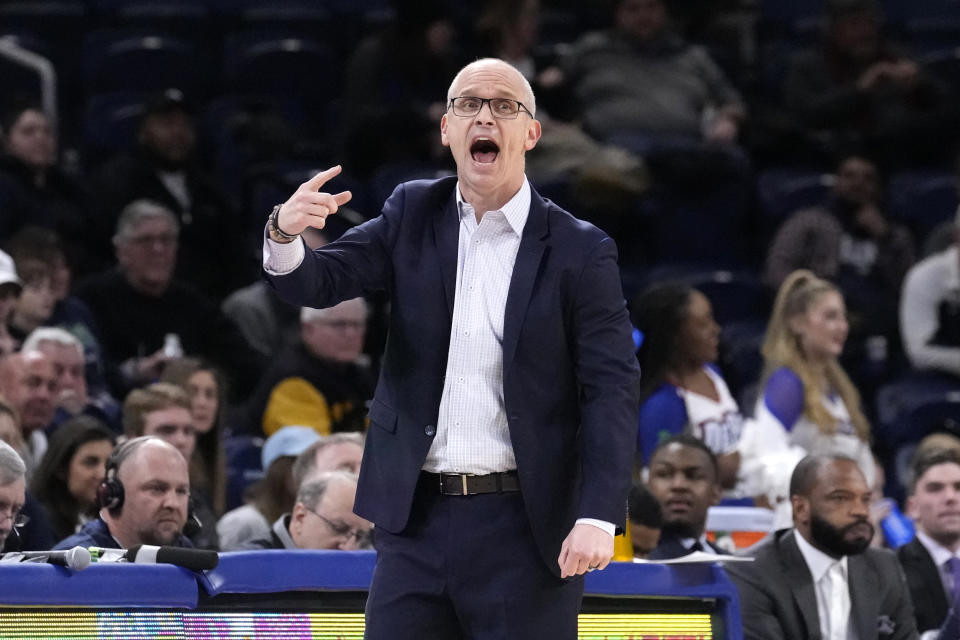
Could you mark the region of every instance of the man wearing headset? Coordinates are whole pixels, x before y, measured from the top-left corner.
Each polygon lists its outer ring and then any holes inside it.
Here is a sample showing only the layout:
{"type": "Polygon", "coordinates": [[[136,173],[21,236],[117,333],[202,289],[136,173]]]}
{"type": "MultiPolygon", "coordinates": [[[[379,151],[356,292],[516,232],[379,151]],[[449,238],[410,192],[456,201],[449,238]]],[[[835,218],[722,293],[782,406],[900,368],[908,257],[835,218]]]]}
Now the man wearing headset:
{"type": "Polygon", "coordinates": [[[127,441],[116,448],[106,463],[106,475],[98,490],[99,518],[86,523],[79,532],[61,541],[54,549],[68,549],[78,545],[83,547],[130,548],[141,544],[192,547],[192,543],[181,533],[189,515],[189,498],[190,492],[188,466],[182,455],[174,446],[155,436],[143,436],[127,441]]]}

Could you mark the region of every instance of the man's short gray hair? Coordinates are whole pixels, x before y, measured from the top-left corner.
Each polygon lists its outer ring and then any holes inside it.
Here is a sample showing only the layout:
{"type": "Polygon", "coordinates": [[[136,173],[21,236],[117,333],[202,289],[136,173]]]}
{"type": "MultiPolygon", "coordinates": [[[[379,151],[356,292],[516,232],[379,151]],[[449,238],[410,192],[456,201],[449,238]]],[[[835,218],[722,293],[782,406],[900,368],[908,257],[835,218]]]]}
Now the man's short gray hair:
{"type": "Polygon", "coordinates": [[[358,480],[357,476],[351,473],[344,471],[331,471],[320,474],[308,482],[303,484],[299,489],[296,498],[296,502],[301,504],[309,510],[314,511],[317,509],[325,493],[331,484],[335,482],[342,481],[349,482],[356,486],[358,480]]]}
{"type": "Polygon", "coordinates": [[[535,117],[536,111],[536,102],[534,93],[532,87],[527,79],[517,68],[505,61],[495,58],[482,58],[470,63],[462,68],[456,75],[449,86],[447,94],[447,105],[449,105],[451,99],[458,96],[455,95],[462,74],[475,65],[498,63],[511,68],[522,83],[522,89],[523,93],[521,101],[530,113],[531,117],[535,117]]]}
{"type": "Polygon", "coordinates": [[[292,476],[296,486],[300,486],[304,480],[314,474],[316,466],[317,453],[328,446],[340,443],[353,443],[363,449],[365,442],[363,434],[356,432],[338,432],[320,438],[299,454],[292,468],[292,476]]]}
{"type": "Polygon", "coordinates": [[[41,343],[50,342],[63,346],[75,347],[82,356],[84,352],[83,344],[74,335],[63,329],[58,327],[39,327],[28,335],[21,348],[22,352],[38,351],[41,343]]]}
{"type": "Polygon", "coordinates": [[[16,450],[4,441],[0,441],[0,486],[6,486],[24,477],[26,473],[26,467],[24,462],[16,450]]]}
{"type": "Polygon", "coordinates": [[[170,221],[179,234],[179,222],[175,213],[165,206],[155,201],[147,199],[138,199],[125,206],[118,217],[114,238],[115,242],[127,239],[131,234],[131,229],[137,226],[144,220],[152,218],[163,217],[170,221]]]}

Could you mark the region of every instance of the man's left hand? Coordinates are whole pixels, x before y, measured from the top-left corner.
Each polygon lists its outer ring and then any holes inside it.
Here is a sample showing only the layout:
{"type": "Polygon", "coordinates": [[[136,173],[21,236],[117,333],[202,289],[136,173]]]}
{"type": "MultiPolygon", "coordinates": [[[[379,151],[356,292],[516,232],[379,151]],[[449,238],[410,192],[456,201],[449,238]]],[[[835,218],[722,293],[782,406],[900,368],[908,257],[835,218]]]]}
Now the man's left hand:
{"type": "Polygon", "coordinates": [[[584,574],[589,570],[603,569],[609,564],[614,552],[614,538],[602,529],[589,524],[576,524],[562,544],[558,561],[561,571],[561,577],[565,578],[584,574]]]}

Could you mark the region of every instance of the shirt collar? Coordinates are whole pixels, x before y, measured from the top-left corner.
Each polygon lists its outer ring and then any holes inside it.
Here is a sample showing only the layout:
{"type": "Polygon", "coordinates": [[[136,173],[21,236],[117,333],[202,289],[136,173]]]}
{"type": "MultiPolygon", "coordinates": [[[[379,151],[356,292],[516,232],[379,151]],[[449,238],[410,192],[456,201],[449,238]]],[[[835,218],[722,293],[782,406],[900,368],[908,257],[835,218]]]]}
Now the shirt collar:
{"type": "MultiPolygon", "coordinates": [[[[500,209],[508,223],[518,237],[522,237],[523,230],[528,219],[531,200],[531,188],[525,176],[523,182],[517,193],[500,209]]],[[[464,200],[460,191],[458,180],[455,191],[460,221],[469,216],[476,221],[474,207],[464,200]]]]}
{"type": "Polygon", "coordinates": [[[918,529],[916,533],[917,538],[930,554],[935,564],[938,568],[942,568],[948,560],[956,555],[949,550],[938,543],[929,536],[918,529]]]}
{"type": "MultiPolygon", "coordinates": [[[[829,569],[838,560],[811,545],[795,528],[795,538],[801,553],[806,562],[812,576],[815,584],[819,582],[829,569]]],[[[844,574],[847,574],[847,556],[843,556],[839,561],[844,570],[844,574]]]]}
{"type": "Polygon", "coordinates": [[[694,538],[690,537],[686,538],[681,538],[679,541],[684,548],[689,551],[697,541],[700,543],[703,553],[712,554],[716,555],[712,546],[711,546],[705,533],[698,538],[694,538]]]}
{"type": "Polygon", "coordinates": [[[285,514],[275,521],[272,528],[274,533],[276,534],[283,544],[285,549],[298,549],[289,532],[289,525],[291,518],[291,514],[285,514]]]}

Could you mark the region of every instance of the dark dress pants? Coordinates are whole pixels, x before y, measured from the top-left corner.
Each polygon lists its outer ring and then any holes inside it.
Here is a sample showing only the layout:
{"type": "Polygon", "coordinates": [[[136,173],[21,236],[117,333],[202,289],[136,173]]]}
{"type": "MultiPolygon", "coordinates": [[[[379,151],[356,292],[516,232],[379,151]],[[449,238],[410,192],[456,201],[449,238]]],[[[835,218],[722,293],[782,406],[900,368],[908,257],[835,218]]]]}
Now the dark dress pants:
{"type": "Polygon", "coordinates": [[[463,496],[441,496],[438,487],[427,487],[421,479],[407,528],[397,535],[379,529],[374,532],[378,557],[366,607],[366,640],[494,640],[543,638],[553,640],[576,639],[577,619],[583,592],[583,576],[562,580],[548,570],[534,542],[520,492],[463,496]]]}

